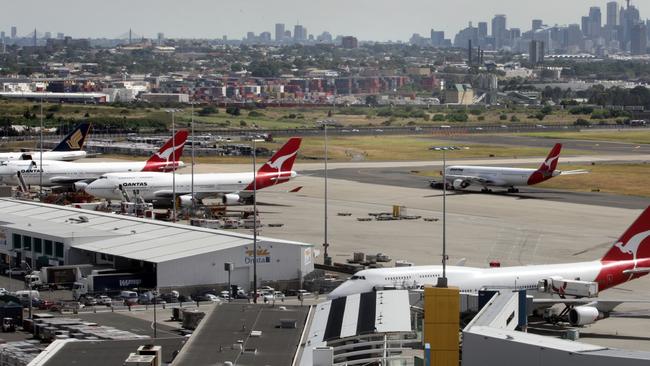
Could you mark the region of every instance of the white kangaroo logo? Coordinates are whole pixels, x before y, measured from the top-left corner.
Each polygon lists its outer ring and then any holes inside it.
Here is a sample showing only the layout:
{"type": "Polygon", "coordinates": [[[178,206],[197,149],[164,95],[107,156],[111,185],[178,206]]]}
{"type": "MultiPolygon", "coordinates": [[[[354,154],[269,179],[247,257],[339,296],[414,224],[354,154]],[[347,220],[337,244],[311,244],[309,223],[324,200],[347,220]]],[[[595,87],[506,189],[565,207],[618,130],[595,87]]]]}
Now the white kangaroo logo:
{"type": "Polygon", "coordinates": [[[549,169],[551,168],[551,164],[560,157],[558,155],[554,157],[552,157],[546,160],[543,164],[544,169],[548,170],[549,169]]]}
{"type": "Polygon", "coordinates": [[[272,162],[270,161],[266,163],[268,166],[278,171],[278,175],[281,171],[282,167],[286,161],[297,154],[297,150],[292,153],[278,158],[276,160],[272,162]]]}
{"type": "Polygon", "coordinates": [[[160,157],[159,158],[168,162],[172,154],[177,150],[184,146],[184,143],[178,146],[173,146],[168,148],[161,152],[157,152],[153,155],[160,157]]]}
{"type": "Polygon", "coordinates": [[[641,232],[631,237],[626,243],[618,242],[613,246],[617,247],[622,253],[630,254],[633,255],[633,259],[635,263],[636,268],[637,254],[638,250],[643,241],[649,237],[650,237],[650,230],[641,232]]]}

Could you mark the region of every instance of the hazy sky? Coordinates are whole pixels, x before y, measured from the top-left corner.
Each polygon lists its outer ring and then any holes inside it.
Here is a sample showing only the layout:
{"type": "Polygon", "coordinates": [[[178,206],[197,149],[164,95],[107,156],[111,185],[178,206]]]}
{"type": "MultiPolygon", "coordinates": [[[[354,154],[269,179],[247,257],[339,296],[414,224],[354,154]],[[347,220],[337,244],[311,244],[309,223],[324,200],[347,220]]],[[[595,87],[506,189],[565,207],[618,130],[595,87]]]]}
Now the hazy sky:
{"type": "MultiPolygon", "coordinates": [[[[412,0],[334,0],[325,1],[305,0],[246,0],[232,1],[210,0],[3,0],[0,15],[0,29],[8,34],[12,25],[18,26],[18,34],[24,36],[36,27],[39,32],[63,32],[74,37],[100,37],[115,38],[126,33],[130,27],[136,34],[154,38],[157,32],[164,32],[167,37],[219,38],[225,34],[230,38],[240,38],[250,31],[257,33],[268,30],[272,33],[276,22],[285,23],[291,31],[297,21],[306,26],[309,33],[317,35],[326,29],[335,35],[354,35],[363,40],[408,40],[413,33],[428,35],[431,28],[446,30],[448,38],[472,21],[490,21],[494,14],[502,13],[508,15],[508,27],[530,28],[531,18],[541,18],[548,25],[579,23],[581,15],[587,15],[590,6],[601,6],[604,22],[606,1],[602,0],[412,0]]],[[[640,7],[642,18],[650,17],[650,0],[632,0],[640,7]]]]}

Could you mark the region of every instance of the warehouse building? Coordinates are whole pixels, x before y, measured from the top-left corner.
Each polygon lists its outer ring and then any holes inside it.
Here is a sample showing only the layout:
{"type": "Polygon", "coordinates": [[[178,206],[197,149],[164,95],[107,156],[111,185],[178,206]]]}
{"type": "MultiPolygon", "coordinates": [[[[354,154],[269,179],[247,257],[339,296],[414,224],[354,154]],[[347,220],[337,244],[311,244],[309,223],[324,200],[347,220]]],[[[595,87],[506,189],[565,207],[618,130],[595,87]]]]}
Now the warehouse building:
{"type": "MultiPolygon", "coordinates": [[[[253,240],[252,235],[112,214],[28,201],[2,198],[0,202],[0,240],[0,258],[4,264],[25,262],[34,268],[45,266],[76,264],[89,264],[114,268],[122,272],[155,274],[156,286],[162,290],[178,289],[187,293],[196,289],[223,287],[228,284],[229,273],[224,269],[226,263],[232,263],[233,267],[230,273],[231,283],[247,289],[252,285],[253,273],[253,240]]],[[[279,287],[299,286],[302,278],[314,270],[313,245],[263,237],[258,237],[257,260],[258,282],[273,284],[279,287]]]]}

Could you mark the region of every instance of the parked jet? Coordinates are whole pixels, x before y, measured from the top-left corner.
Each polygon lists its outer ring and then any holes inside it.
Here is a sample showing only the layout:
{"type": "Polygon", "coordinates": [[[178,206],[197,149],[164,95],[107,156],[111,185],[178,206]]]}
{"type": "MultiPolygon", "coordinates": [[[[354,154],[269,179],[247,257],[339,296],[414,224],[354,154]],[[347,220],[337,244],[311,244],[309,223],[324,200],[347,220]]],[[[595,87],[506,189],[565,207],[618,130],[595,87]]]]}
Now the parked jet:
{"type": "MultiPolygon", "coordinates": [[[[52,150],[42,152],[42,160],[71,161],[81,159],[86,157],[86,152],[82,150],[85,140],[90,130],[91,124],[86,122],[78,126],[71,132],[52,150]]],[[[0,153],[0,161],[19,160],[41,160],[41,152],[37,151],[26,151],[24,152],[16,152],[0,153]]]]}
{"type": "MultiPolygon", "coordinates": [[[[607,316],[615,307],[625,301],[595,299],[591,298],[574,299],[548,298],[548,294],[538,292],[539,281],[554,279],[580,280],[597,283],[599,292],[648,274],[650,270],[650,207],[648,207],[606,253],[602,259],[588,262],[491,268],[484,268],[453,266],[446,266],[446,275],[449,285],[460,288],[461,292],[475,293],[484,288],[526,289],[529,295],[533,295],[538,306],[547,307],[555,304],[562,303],[570,307],[569,318],[574,325],[585,325],[607,316]]],[[[415,288],[425,285],[436,285],[438,280],[442,275],[442,265],[372,269],[361,270],[335,289],[328,295],[330,299],[388,288],[415,288]]]]}
{"type": "Polygon", "coordinates": [[[147,161],[133,162],[113,162],[83,163],[43,160],[41,168],[39,160],[22,160],[8,161],[0,163],[0,182],[12,185],[40,185],[40,177],[42,172],[43,186],[73,186],[78,190],[85,188],[89,183],[106,173],[115,172],[150,172],[171,171],[184,166],[179,160],[188,135],[188,131],[180,130],[157,152],[152,155],[147,161]]]}
{"type": "MultiPolygon", "coordinates": [[[[290,138],[258,171],[255,175],[251,172],[237,173],[194,174],[194,185],[195,199],[199,201],[206,198],[221,198],[224,204],[232,205],[248,203],[252,200],[253,189],[260,189],[286,182],[298,175],[292,169],[302,138],[290,138]]],[[[85,188],[86,192],[98,198],[113,199],[121,199],[125,193],[131,197],[137,196],[145,201],[168,205],[174,197],[174,191],[182,206],[186,207],[192,204],[191,189],[192,178],[190,174],[178,174],[173,178],[171,174],[152,172],[134,172],[130,173],[115,173],[103,175],[85,188]],[[173,188],[175,178],[175,190],[173,188]]]]}
{"type": "Polygon", "coordinates": [[[450,166],[446,168],[446,182],[454,189],[464,189],[472,185],[483,186],[483,192],[491,191],[489,187],[507,187],[509,193],[514,193],[518,192],[517,186],[528,186],[537,184],[560,175],[568,175],[589,173],[584,170],[564,171],[556,170],[561,151],[562,145],[558,143],[552,149],[546,159],[538,169],[513,168],[503,167],[477,166],[450,166]]]}

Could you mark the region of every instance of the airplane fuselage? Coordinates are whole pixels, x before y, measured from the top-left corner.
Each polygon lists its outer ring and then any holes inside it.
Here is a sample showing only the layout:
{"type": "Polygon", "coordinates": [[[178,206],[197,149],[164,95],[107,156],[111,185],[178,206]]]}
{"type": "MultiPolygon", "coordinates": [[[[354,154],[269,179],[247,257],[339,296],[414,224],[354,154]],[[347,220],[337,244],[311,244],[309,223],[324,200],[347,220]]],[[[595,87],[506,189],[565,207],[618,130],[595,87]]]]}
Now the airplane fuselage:
{"type": "MultiPolygon", "coordinates": [[[[144,168],[146,162],[113,162],[91,163],[78,163],[58,161],[43,160],[42,171],[43,186],[56,186],[70,182],[86,180],[93,180],[105,173],[139,171],[144,168]]],[[[27,185],[36,185],[40,184],[41,169],[38,160],[33,161],[29,160],[17,160],[13,161],[3,162],[0,166],[0,182],[5,184],[14,185],[19,185],[17,173],[18,171],[27,185]]]]}
{"type": "MultiPolygon", "coordinates": [[[[80,159],[85,158],[87,155],[86,151],[46,151],[42,153],[42,160],[65,161],[72,161],[80,159]]],[[[32,160],[37,160],[37,161],[41,159],[41,152],[35,151],[28,152],[14,152],[0,153],[0,161],[4,161],[21,160],[26,156],[31,157],[32,160]]]]}
{"type": "MultiPolygon", "coordinates": [[[[537,169],[499,167],[479,166],[450,166],[446,168],[446,179],[448,183],[453,184],[458,180],[469,181],[468,177],[477,177],[485,182],[473,182],[470,184],[481,185],[485,187],[512,187],[532,185],[540,182],[540,179],[534,175],[541,174],[537,169]]],[[[547,179],[559,175],[561,171],[554,171],[547,177],[541,177],[547,179]]]]}

